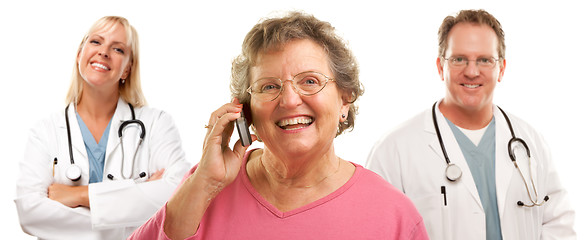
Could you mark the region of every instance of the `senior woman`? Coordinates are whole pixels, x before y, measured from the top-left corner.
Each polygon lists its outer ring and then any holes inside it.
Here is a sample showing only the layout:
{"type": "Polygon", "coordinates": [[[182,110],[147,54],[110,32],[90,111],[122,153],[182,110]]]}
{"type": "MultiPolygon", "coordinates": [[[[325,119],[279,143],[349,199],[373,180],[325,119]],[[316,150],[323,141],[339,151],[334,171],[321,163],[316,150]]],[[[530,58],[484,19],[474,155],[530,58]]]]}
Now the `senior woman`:
{"type": "Polygon", "coordinates": [[[125,239],[164,204],[190,166],[185,160],[179,135],[171,117],[162,111],[146,107],[140,83],[138,37],[134,28],[122,17],[108,16],[100,19],[90,28],[78,48],[66,107],[38,124],[32,129],[26,148],[25,157],[20,163],[20,176],[17,182],[17,196],[15,200],[22,230],[41,239],[125,239]]]}
{"type": "Polygon", "coordinates": [[[212,113],[200,163],[185,177],[185,181],[164,207],[132,235],[131,239],[381,239],[427,239],[422,219],[410,201],[380,177],[358,165],[336,156],[334,148],[334,138],[345,130],[353,127],[357,108],[354,103],[362,93],[356,60],[330,24],[305,14],[294,12],[284,17],[265,20],[254,26],[244,40],[242,54],[234,60],[231,87],[234,100],[212,113]],[[256,134],[251,138],[263,141],[265,147],[247,152],[238,140],[232,150],[228,145],[233,128],[232,122],[240,117],[242,111],[251,122],[256,134]]]}

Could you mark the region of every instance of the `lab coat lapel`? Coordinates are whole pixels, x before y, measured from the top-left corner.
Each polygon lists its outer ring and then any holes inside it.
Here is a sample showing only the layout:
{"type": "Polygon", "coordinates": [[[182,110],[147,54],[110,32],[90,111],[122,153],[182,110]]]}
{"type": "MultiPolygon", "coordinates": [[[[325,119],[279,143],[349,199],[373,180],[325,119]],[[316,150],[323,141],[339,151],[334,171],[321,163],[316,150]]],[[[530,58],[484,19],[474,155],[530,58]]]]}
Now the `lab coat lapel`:
{"type": "Polygon", "coordinates": [[[496,187],[497,201],[499,212],[501,219],[504,215],[506,197],[512,176],[513,165],[508,154],[508,142],[511,138],[511,134],[504,116],[496,106],[494,106],[494,115],[496,123],[496,150],[495,169],[496,187]]]}
{"type": "MultiPolygon", "coordinates": [[[[68,110],[69,125],[71,137],[72,151],[74,158],[75,164],[81,168],[83,172],[88,172],[89,166],[87,152],[80,128],[79,123],[76,116],[76,111],[74,103],[70,103],[68,110]],[[84,156],[81,159],[75,156],[80,156],[84,156]]],[[[67,151],[66,156],[68,156],[67,161],[70,162],[69,155],[67,151]]],[[[66,130],[66,139],[67,137],[67,124],[64,126],[66,130]]],[[[69,151],[69,146],[67,150],[69,151]]],[[[64,121],[65,124],[65,118],[64,121]]]]}
{"type": "MultiPolygon", "coordinates": [[[[454,136],[443,114],[439,112],[438,103],[435,110],[437,115],[437,121],[442,138],[450,161],[460,167],[462,174],[461,178],[456,181],[457,184],[464,184],[468,190],[472,198],[474,198],[480,208],[483,208],[473,177],[457,141],[454,136]]],[[[434,135],[429,143],[429,145],[439,157],[439,161],[445,162],[445,159],[437,137],[432,118],[432,114],[425,119],[430,119],[426,125],[425,131],[432,133],[434,135]]],[[[445,168],[439,171],[443,171],[443,175],[445,176],[445,168]]]]}
{"type": "Polygon", "coordinates": [[[105,164],[105,177],[109,172],[119,173],[120,163],[116,163],[112,162],[116,152],[120,144],[118,136],[118,130],[120,126],[125,119],[130,119],[132,118],[130,110],[127,103],[121,98],[119,98],[115,112],[112,118],[109,133],[109,137],[106,150],[105,164]],[[113,167],[118,169],[112,169],[113,167]],[[110,171],[106,171],[107,169],[110,171]]]}

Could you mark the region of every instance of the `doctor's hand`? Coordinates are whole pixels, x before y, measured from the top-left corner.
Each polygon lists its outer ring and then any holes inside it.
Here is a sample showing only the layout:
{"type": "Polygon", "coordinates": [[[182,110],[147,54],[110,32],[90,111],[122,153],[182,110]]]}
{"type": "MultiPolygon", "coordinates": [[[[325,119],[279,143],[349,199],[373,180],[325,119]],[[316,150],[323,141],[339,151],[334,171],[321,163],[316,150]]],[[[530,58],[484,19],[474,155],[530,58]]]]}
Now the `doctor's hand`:
{"type": "Polygon", "coordinates": [[[152,174],[151,175],[147,181],[147,182],[152,181],[158,180],[161,179],[164,173],[165,169],[161,169],[152,174]]]}
{"type": "Polygon", "coordinates": [[[89,207],[88,190],[88,186],[72,186],[53,183],[55,184],[50,185],[48,189],[48,197],[53,200],[57,201],[68,207],[73,208],[81,206],[85,207],[89,207]]]}
{"type": "MultiPolygon", "coordinates": [[[[224,105],[211,114],[207,129],[207,133],[205,138],[202,157],[195,172],[189,176],[168,202],[166,206],[166,216],[164,222],[164,231],[169,238],[174,239],[183,239],[194,234],[197,230],[203,215],[210,203],[221,191],[221,190],[234,181],[241,166],[243,157],[247,148],[242,146],[240,139],[235,143],[232,148],[228,146],[232,134],[234,126],[233,122],[239,117],[243,107],[235,98],[232,102],[224,105]]],[[[252,141],[258,140],[256,136],[252,134],[252,141]]]]}

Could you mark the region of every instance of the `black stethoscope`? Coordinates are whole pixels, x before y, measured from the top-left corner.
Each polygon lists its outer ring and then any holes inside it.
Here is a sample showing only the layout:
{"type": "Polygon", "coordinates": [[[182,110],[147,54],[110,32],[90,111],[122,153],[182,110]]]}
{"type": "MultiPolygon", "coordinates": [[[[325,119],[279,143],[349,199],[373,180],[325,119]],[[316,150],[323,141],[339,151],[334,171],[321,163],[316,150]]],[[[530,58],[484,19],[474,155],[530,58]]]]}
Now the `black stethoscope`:
{"type": "MultiPolygon", "coordinates": [[[[128,104],[132,114],[132,119],[123,122],[120,126],[118,130],[118,137],[119,137],[122,154],[121,166],[120,175],[125,179],[130,179],[131,176],[125,177],[123,173],[124,161],[124,153],[122,137],[123,137],[123,129],[130,124],[135,124],[139,125],[141,130],[139,142],[133,156],[131,168],[134,169],[135,158],[137,154],[138,150],[142,143],[144,139],[146,131],[143,123],[139,120],[135,119],[135,114],[133,106],[130,103],[128,104]]],[[[74,161],[72,148],[70,127],[68,115],[68,111],[69,105],[65,109],[65,117],[67,129],[68,139],[68,143],[70,159],[70,166],[66,170],[65,176],[72,181],[77,181],[81,179],[81,175],[82,171],[80,167],[76,165],[74,161]]],[[[142,172],[139,174],[139,178],[142,178],[146,176],[146,172],[142,172]]],[[[106,176],[111,180],[115,179],[111,173],[106,176]]],[[[58,159],[55,159],[54,165],[58,159]]]]}
{"type": "MultiPolygon", "coordinates": [[[[507,122],[512,137],[508,143],[508,150],[509,156],[515,167],[518,171],[524,182],[531,204],[526,204],[522,201],[518,201],[517,204],[519,206],[531,207],[544,205],[543,204],[550,199],[547,195],[540,202],[537,189],[533,180],[530,161],[530,151],[526,142],[522,139],[516,137],[510,120],[506,113],[499,107],[497,106],[505,118],[507,122]],[[529,159],[529,174],[535,198],[532,197],[531,192],[527,183],[526,179],[522,173],[516,161],[516,157],[513,151],[513,146],[511,146],[517,142],[520,143],[526,151],[527,155],[529,159]]],[[[436,115],[436,106],[437,102],[435,102],[432,108],[432,116],[435,129],[447,166],[445,171],[447,179],[451,181],[456,181],[461,178],[462,172],[460,167],[450,161],[443,142],[438,125],[436,115]]]]}

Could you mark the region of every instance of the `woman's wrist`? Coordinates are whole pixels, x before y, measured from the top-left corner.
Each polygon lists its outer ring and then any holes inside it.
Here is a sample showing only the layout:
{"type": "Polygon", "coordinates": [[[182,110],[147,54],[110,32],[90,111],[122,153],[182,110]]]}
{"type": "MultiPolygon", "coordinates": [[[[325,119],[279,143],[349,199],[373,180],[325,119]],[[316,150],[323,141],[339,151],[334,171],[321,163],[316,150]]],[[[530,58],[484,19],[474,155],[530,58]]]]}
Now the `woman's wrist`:
{"type": "Polygon", "coordinates": [[[164,221],[164,231],[167,236],[171,238],[177,238],[182,239],[194,235],[199,227],[200,222],[203,216],[211,202],[218,194],[222,190],[222,186],[221,182],[209,180],[201,174],[195,172],[187,178],[178,191],[168,202],[166,206],[166,217],[164,221]]]}
{"type": "Polygon", "coordinates": [[[193,189],[198,189],[200,197],[204,199],[208,202],[212,201],[224,187],[226,185],[221,181],[216,180],[208,176],[202,172],[197,169],[192,176],[191,176],[186,180],[187,184],[191,185],[193,189]]]}

